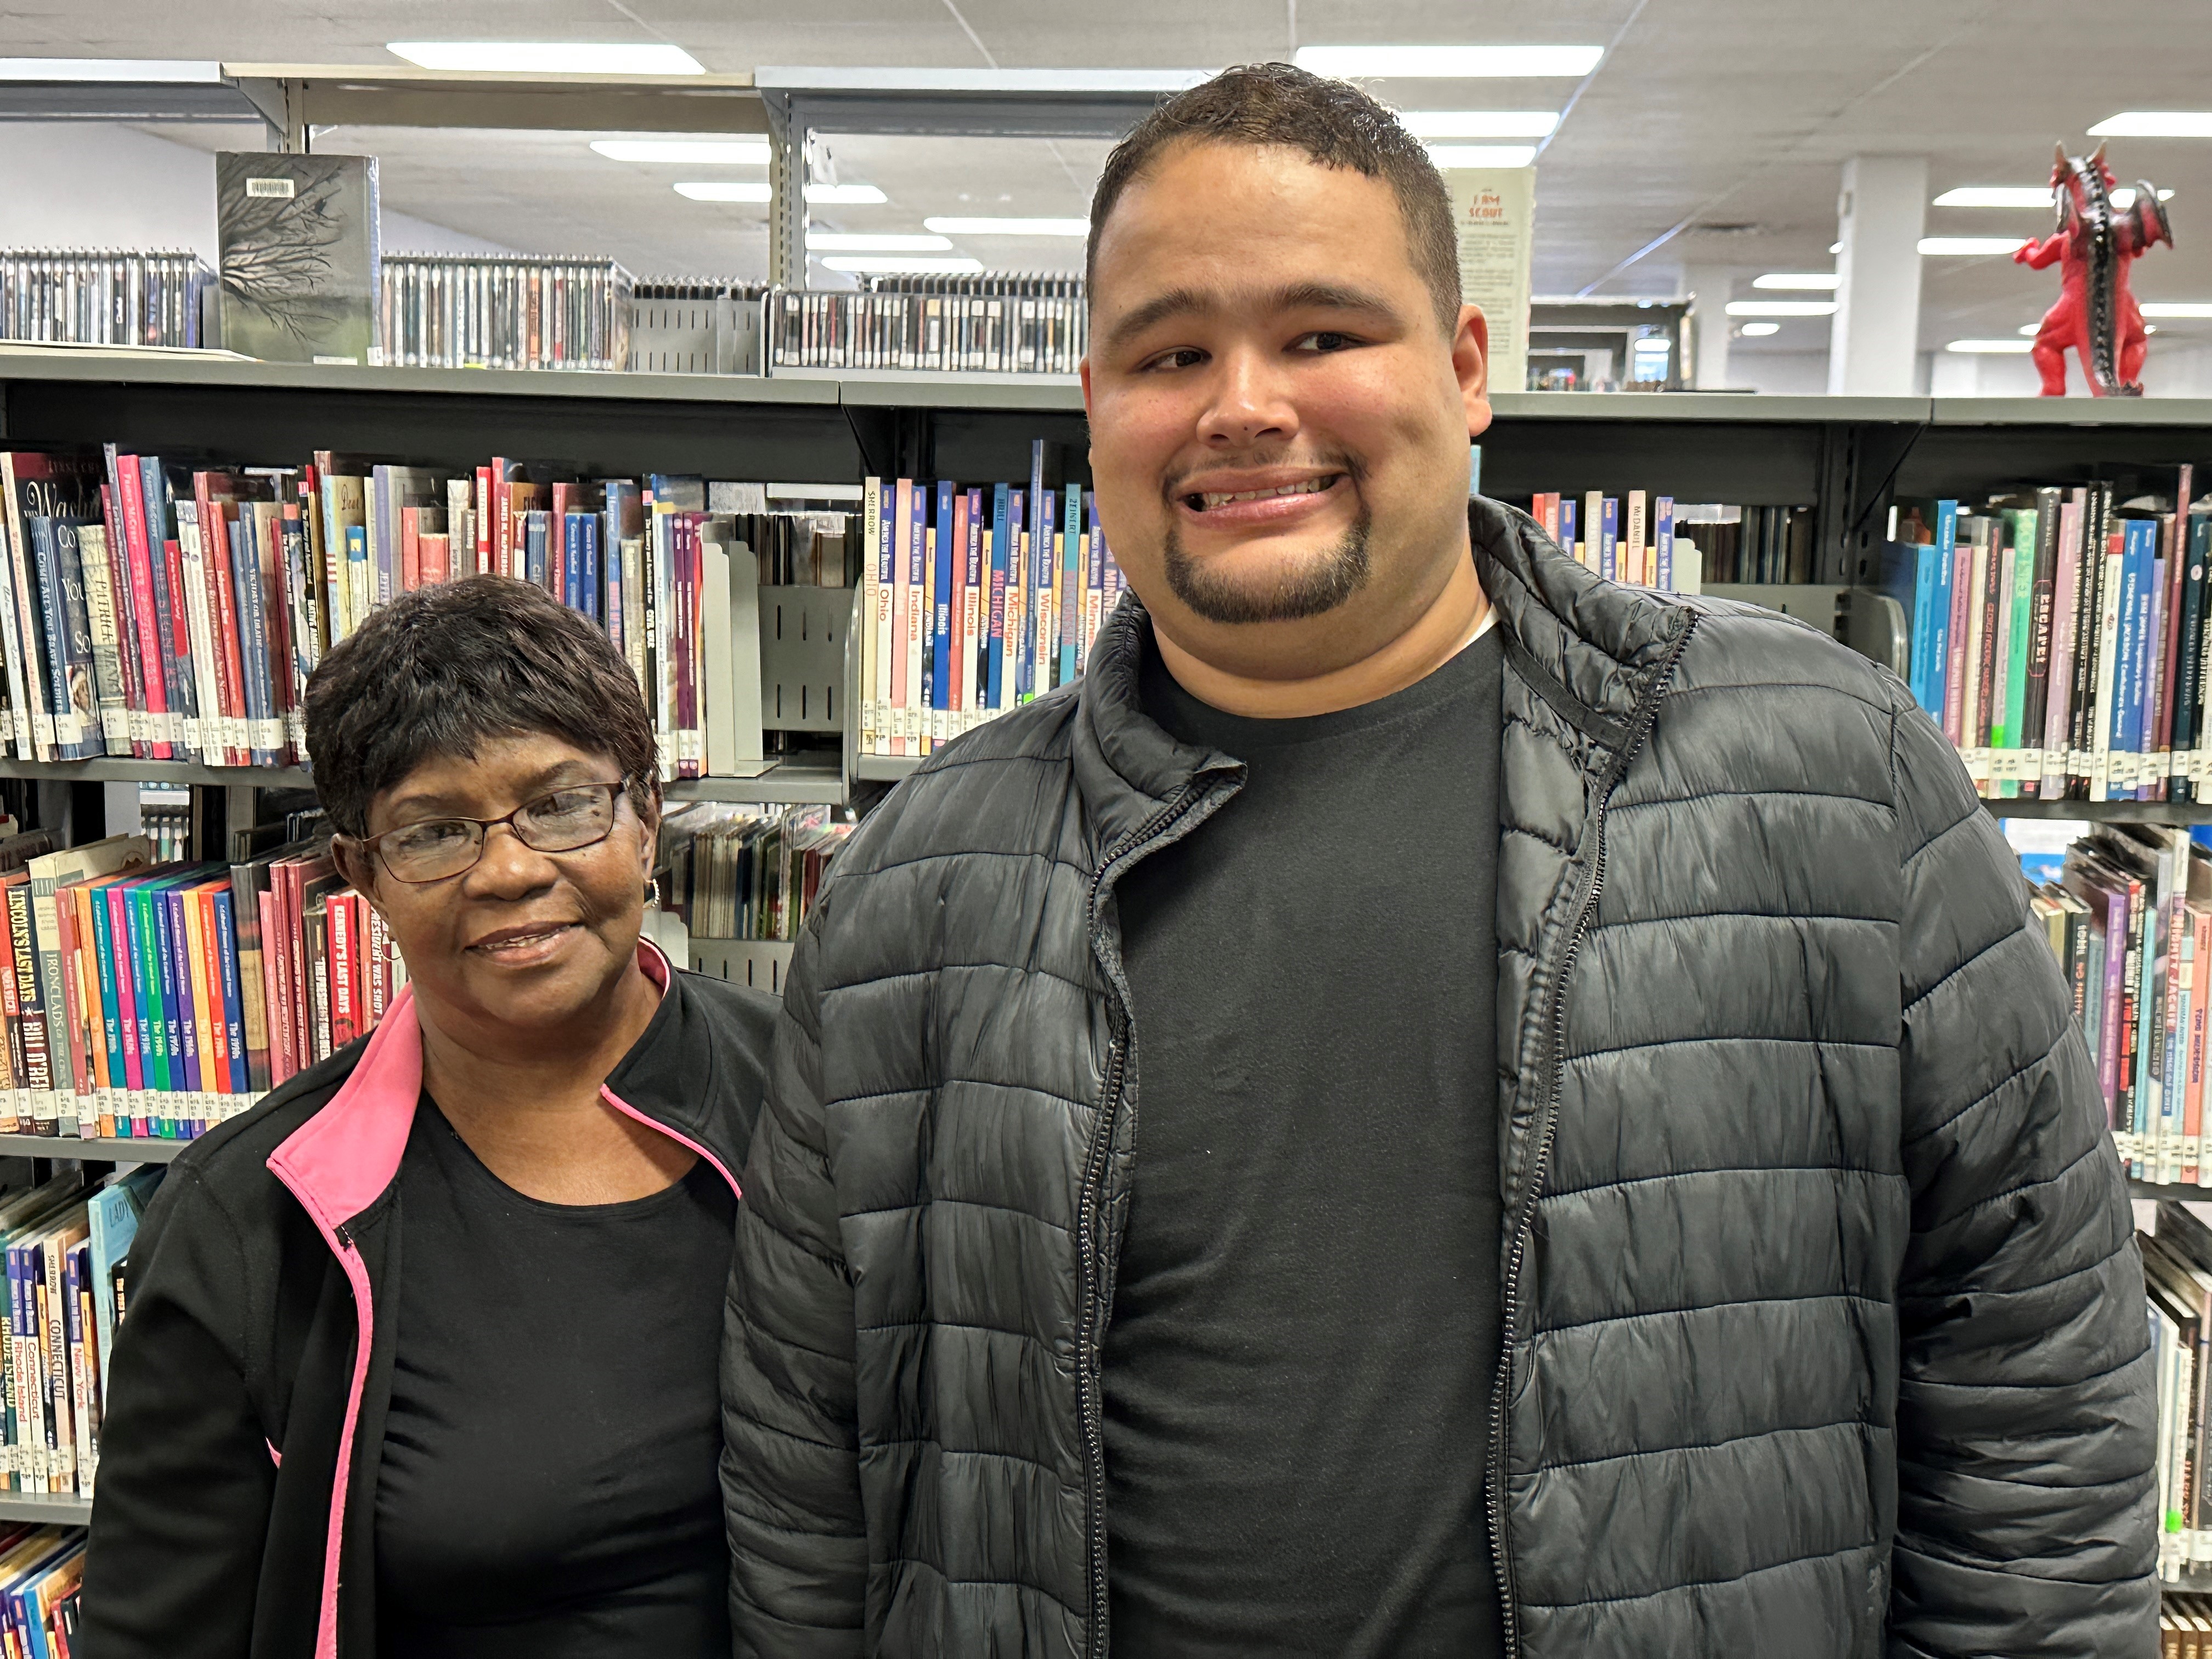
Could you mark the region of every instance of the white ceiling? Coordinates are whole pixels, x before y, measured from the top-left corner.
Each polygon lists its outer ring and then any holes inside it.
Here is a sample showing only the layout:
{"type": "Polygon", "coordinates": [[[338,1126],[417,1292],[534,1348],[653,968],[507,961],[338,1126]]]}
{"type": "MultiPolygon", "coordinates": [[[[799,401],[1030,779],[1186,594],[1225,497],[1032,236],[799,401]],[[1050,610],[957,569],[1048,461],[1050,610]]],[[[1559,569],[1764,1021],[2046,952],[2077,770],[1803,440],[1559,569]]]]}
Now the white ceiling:
{"type": "MultiPolygon", "coordinates": [[[[2039,184],[2057,137],[2078,149],[2088,125],[2124,108],[2203,108],[2212,103],[2212,35],[2203,0],[1122,0],[1112,6],[1045,0],[357,0],[342,10],[282,0],[0,0],[0,35],[9,54],[392,64],[382,43],[404,39],[669,40],[716,72],[771,64],[1198,68],[1285,55],[1307,44],[1543,41],[1607,45],[1607,58],[1587,81],[1377,82],[1375,91],[1404,108],[1571,108],[1538,164],[1537,292],[1674,295],[1687,266],[1728,264],[1747,279],[1760,270],[1827,269],[1841,161],[1854,153],[1926,154],[1932,195],[1957,184],[2039,184]]],[[[766,262],[763,210],[686,201],[669,188],[679,177],[763,177],[763,169],[658,167],[608,161],[586,148],[593,136],[340,129],[319,136],[318,148],[377,153],[389,207],[515,249],[611,252],[640,272],[759,274],[766,262]]],[[[1070,141],[834,138],[829,147],[839,179],[878,184],[891,199],[883,207],[817,209],[816,220],[840,230],[919,230],[927,215],[987,212],[1080,216],[1105,146],[1070,141]]],[[[2179,248],[2157,250],[2137,268],[2141,297],[2212,301],[2212,141],[2131,139],[2112,144],[2117,171],[2171,188],[2179,248]]],[[[2057,280],[1990,259],[1926,261],[1922,343],[2013,332],[2049,304],[2057,280]]],[[[967,240],[959,247],[997,268],[1065,269],[1079,260],[1079,242],[967,240]]],[[[2039,211],[1929,208],[1929,234],[2030,234],[2044,228],[2039,211]]],[[[1827,325],[1793,320],[1747,351],[1817,350],[1827,325]]],[[[166,130],[214,149],[252,143],[250,134],[166,130]]]]}

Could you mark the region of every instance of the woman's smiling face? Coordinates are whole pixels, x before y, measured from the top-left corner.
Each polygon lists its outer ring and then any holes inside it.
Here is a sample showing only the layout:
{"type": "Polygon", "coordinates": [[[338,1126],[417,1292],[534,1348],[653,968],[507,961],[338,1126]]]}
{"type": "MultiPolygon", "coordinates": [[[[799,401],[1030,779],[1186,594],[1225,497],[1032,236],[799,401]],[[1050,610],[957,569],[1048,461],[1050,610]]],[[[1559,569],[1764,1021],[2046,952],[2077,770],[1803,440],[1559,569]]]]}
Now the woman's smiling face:
{"type": "MultiPolygon", "coordinates": [[[[448,1031],[556,1036],[607,995],[636,958],[645,884],[652,868],[654,825],[623,792],[616,796],[613,825],[603,841],[567,852],[543,853],[525,845],[509,825],[487,830],[478,861],[465,872],[428,883],[398,880],[380,854],[341,837],[336,849],[343,872],[377,905],[404,957],[417,1000],[434,1024],[448,1031]]],[[[548,733],[524,733],[484,740],[472,756],[434,756],[372,799],[367,827],[370,836],[440,817],[494,820],[565,786],[617,783],[617,764],[548,733]]]]}

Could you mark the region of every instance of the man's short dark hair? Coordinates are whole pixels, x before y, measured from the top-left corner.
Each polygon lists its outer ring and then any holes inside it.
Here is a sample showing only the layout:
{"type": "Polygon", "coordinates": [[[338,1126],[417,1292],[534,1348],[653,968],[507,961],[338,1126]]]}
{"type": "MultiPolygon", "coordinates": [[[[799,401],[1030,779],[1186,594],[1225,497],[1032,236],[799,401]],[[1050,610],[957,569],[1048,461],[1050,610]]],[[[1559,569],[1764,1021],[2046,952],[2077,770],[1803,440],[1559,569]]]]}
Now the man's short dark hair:
{"type": "Polygon", "coordinates": [[[635,678],[602,629],[531,584],[505,577],[481,575],[417,589],[373,611],[360,629],[330,650],[309,680],[306,702],[307,735],[317,793],[332,827],[349,836],[365,836],[371,801],[431,758],[472,757],[485,740],[534,733],[555,735],[580,750],[606,756],[632,782],[631,795],[641,812],[653,807],[659,795],[654,736],[635,678]]]}
{"type": "Polygon", "coordinates": [[[1348,82],[1322,77],[1285,64],[1268,63],[1235,67],[1162,101],[1110,154],[1093,195],[1086,251],[1086,288],[1095,280],[1097,244],[1109,216],[1127,187],[1145,173],[1164,150],[1186,142],[1294,148],[1324,167],[1346,167],[1389,184],[1404,219],[1413,265],[1430,290],[1447,336],[1455,331],[1462,299],[1455,229],[1449,191],[1427,152],[1390,110],[1348,82]]]}

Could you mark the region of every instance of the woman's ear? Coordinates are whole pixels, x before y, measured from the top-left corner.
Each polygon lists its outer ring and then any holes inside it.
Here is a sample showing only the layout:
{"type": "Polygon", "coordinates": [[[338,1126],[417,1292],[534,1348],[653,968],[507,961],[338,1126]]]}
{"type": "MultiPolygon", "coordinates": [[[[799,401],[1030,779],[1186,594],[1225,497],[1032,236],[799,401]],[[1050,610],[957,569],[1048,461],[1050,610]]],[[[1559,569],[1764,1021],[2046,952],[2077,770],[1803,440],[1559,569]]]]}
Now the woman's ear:
{"type": "Polygon", "coordinates": [[[381,912],[375,891],[375,861],[372,853],[351,837],[341,834],[332,836],[331,848],[334,866],[348,885],[370,900],[373,906],[381,912]]]}

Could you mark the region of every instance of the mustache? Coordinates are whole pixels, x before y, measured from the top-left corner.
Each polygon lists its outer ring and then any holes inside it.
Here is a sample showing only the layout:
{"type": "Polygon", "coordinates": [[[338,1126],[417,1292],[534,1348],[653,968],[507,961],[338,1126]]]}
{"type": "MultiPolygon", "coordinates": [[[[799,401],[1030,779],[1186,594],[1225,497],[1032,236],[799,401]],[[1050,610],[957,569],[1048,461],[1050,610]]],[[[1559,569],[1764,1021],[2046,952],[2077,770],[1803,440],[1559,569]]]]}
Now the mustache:
{"type": "Polygon", "coordinates": [[[1162,500],[1170,506],[1181,496],[1193,493],[1189,481],[1209,472],[1230,468],[1258,470],[1273,467],[1306,467],[1346,474],[1356,486],[1364,482],[1368,471],[1362,459],[1345,452],[1300,454],[1291,451],[1255,451],[1238,454],[1210,456],[1204,463],[1182,468],[1163,480],[1162,500]]]}

